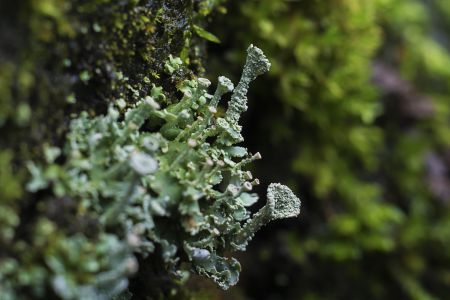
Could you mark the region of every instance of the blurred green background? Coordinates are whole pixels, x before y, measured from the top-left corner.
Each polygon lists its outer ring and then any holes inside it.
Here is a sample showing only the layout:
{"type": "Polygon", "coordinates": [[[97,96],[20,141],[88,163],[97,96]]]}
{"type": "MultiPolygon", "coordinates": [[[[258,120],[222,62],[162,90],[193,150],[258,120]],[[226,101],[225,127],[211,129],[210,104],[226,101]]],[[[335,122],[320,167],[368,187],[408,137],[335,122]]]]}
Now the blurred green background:
{"type": "MultiPolygon", "coordinates": [[[[295,188],[302,200],[302,213],[299,221],[285,221],[267,228],[259,234],[243,258],[242,282],[225,298],[260,299],[448,299],[450,295],[450,65],[450,2],[445,0],[338,0],[318,1],[245,0],[227,2],[228,13],[213,20],[210,30],[220,38],[221,44],[209,46],[209,70],[224,72],[243,63],[243,48],[251,42],[263,49],[272,63],[271,72],[257,81],[250,92],[250,110],[245,118],[246,141],[250,149],[260,151],[264,159],[256,165],[256,172],[265,184],[279,180],[295,188]]],[[[239,68],[229,76],[239,77],[239,68]]]]}

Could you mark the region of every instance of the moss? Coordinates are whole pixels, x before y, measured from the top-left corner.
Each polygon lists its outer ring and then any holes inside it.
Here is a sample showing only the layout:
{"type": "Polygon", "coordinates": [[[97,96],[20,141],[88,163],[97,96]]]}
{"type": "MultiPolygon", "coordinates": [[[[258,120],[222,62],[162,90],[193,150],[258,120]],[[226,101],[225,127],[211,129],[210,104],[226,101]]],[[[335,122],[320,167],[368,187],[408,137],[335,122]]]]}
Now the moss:
{"type": "Polygon", "coordinates": [[[264,153],[268,153],[273,161],[257,170],[264,182],[283,175],[299,187],[310,219],[275,232],[268,232],[255,248],[260,257],[252,252],[247,261],[254,269],[243,281],[262,282],[262,288],[256,289],[250,284],[243,286],[249,297],[260,298],[270,293],[281,298],[361,298],[382,299],[388,297],[420,299],[445,297],[448,292],[448,248],[442,225],[448,223],[448,153],[449,129],[448,90],[449,50],[445,1],[425,2],[412,0],[396,1],[244,1],[229,4],[232,17],[225,17],[213,30],[223,43],[220,47],[211,46],[211,64],[220,70],[224,56],[228,65],[243,58],[235,51],[244,43],[251,41],[259,44],[266,52],[273,65],[270,78],[254,89],[252,98],[263,104],[252,110],[246,122],[248,141],[264,153]],[[290,155],[278,156],[285,148],[290,155]],[[244,33],[240,28],[249,28],[244,33]]]}

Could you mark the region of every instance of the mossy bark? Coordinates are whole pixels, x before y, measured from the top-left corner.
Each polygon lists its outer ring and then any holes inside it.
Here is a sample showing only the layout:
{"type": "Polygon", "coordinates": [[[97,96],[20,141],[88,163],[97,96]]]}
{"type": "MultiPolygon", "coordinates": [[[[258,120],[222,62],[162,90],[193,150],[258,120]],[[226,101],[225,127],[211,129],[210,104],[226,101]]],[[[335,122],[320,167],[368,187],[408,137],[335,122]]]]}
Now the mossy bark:
{"type": "MultiPolygon", "coordinates": [[[[29,177],[26,165],[28,161],[42,161],[44,145],[62,146],[71,119],[83,110],[93,115],[104,113],[108,105],[122,98],[129,105],[149,94],[153,85],[162,86],[167,94],[175,96],[177,83],[203,71],[204,41],[194,33],[193,25],[203,26],[219,1],[215,1],[209,6],[201,5],[206,1],[186,0],[130,0],[118,1],[96,0],[24,0],[24,1],[0,1],[0,135],[0,265],[11,258],[30,267],[43,264],[43,249],[34,246],[36,220],[44,218],[57,225],[58,230],[69,236],[80,232],[95,241],[97,219],[78,219],[73,211],[73,198],[56,199],[45,191],[33,194],[27,193],[24,188],[29,177]],[[181,57],[188,67],[171,75],[164,73],[164,63],[170,55],[181,57]],[[31,248],[35,252],[30,257],[25,250],[31,248]]],[[[137,291],[137,295],[155,298],[169,293],[173,287],[173,283],[157,261],[146,266],[131,285],[133,289],[141,289],[139,276],[144,275],[146,286],[141,286],[145,293],[137,291]],[[153,284],[146,279],[155,279],[153,284]]],[[[42,284],[25,281],[17,284],[17,295],[32,297],[36,295],[33,286],[40,285],[42,290],[38,294],[48,298],[53,296],[44,280],[42,284]]],[[[0,275],[0,291],[4,279],[0,275]]]]}

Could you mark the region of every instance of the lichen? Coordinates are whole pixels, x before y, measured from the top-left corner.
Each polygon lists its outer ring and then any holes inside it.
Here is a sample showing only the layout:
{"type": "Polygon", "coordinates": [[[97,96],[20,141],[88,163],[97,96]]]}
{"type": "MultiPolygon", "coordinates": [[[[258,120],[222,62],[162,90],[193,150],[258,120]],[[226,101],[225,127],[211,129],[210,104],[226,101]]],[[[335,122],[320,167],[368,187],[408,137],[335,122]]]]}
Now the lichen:
{"type": "MultiPolygon", "coordinates": [[[[221,76],[214,96],[207,93],[211,82],[204,78],[183,81],[178,88],[184,96],[173,104],[163,105],[166,95],[161,87],[153,86],[151,93],[120,114],[120,103],[110,106],[106,115],[93,117],[83,113],[72,121],[64,148],[60,151],[54,147],[47,147],[48,159],[45,164],[29,163],[29,169],[33,176],[27,188],[32,194],[49,188],[56,197],[74,199],[77,204],[74,209],[79,217],[97,216],[100,235],[115,239],[115,247],[122,255],[102,259],[107,269],[101,272],[97,268],[81,270],[85,282],[73,278],[68,283],[59,270],[69,269],[63,260],[58,270],[50,268],[53,289],[62,299],[106,293],[99,278],[103,278],[102,272],[111,273],[113,279],[106,283],[108,295],[117,294],[125,289],[131,261],[129,254],[135,252],[139,258],[154,254],[158,248],[167,269],[175,276],[183,277],[181,262],[189,262],[194,272],[213,279],[223,290],[237,283],[241,267],[236,258],[224,256],[226,252],[242,251],[258,229],[271,220],[296,216],[300,213],[300,200],[286,187],[280,184],[269,185],[267,205],[252,217],[248,209],[259,197],[250,191],[259,183],[245,167],[262,156],[258,153],[252,156],[245,148],[235,145],[243,140],[237,123],[247,101],[245,94],[251,81],[268,69],[269,64],[260,49],[250,45],[242,77],[232,95],[228,110],[222,119],[213,109],[222,95],[233,90],[231,81],[221,76]],[[54,163],[60,155],[66,158],[64,164],[54,163]],[[67,294],[67,284],[73,294],[67,294]]],[[[68,238],[67,243],[78,243],[79,235],[68,238]]]]}

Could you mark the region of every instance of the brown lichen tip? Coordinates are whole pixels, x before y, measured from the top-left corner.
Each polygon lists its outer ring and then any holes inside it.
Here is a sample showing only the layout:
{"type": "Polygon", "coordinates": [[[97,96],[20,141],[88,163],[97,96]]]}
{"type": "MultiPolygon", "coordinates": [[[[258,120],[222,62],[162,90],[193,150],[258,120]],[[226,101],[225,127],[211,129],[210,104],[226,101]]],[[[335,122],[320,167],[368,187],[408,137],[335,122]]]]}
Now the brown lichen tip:
{"type": "Polygon", "coordinates": [[[292,217],[299,216],[300,212],[301,201],[288,187],[278,183],[273,183],[268,187],[267,194],[267,202],[272,220],[292,217]]]}

